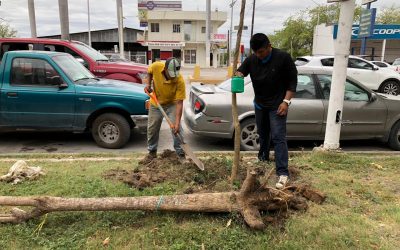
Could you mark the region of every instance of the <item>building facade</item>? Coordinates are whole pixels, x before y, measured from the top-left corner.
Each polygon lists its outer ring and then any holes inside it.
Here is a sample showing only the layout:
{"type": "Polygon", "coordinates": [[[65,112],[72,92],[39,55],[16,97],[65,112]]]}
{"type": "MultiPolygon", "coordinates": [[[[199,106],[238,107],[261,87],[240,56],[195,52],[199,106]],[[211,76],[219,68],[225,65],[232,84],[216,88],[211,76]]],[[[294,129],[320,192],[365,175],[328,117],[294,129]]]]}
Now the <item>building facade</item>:
{"type": "MultiPolygon", "coordinates": [[[[352,32],[352,37],[350,47],[350,54],[364,57],[369,60],[380,60],[392,63],[396,58],[400,58],[400,24],[393,24],[383,25],[377,24],[374,28],[372,36],[367,39],[365,55],[361,55],[361,39],[358,38],[358,32],[359,28],[358,25],[353,25],[352,32]]],[[[315,27],[314,32],[312,55],[333,55],[336,42],[337,25],[330,25],[322,24],[315,27]]]]}
{"type": "MultiPolygon", "coordinates": [[[[165,60],[170,57],[173,56],[181,60],[182,65],[189,66],[199,65],[202,67],[207,67],[206,62],[206,12],[192,11],[147,11],[147,27],[141,40],[142,45],[148,47],[147,57],[150,63],[159,60],[165,60]]],[[[210,66],[215,67],[222,65],[221,48],[225,47],[227,43],[227,34],[218,34],[218,28],[226,22],[227,16],[226,12],[215,11],[211,13],[210,66]]]]}

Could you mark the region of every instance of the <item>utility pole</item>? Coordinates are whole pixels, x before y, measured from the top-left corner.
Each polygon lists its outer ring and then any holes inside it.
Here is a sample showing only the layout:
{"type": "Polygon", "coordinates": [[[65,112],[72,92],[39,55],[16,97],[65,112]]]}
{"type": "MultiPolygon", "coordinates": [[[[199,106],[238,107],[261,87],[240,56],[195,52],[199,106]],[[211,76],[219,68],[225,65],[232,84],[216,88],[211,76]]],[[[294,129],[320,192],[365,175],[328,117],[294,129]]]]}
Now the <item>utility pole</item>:
{"type": "Polygon", "coordinates": [[[125,58],[124,51],[124,43],[123,24],[123,15],[122,4],[122,0],[118,0],[116,1],[117,5],[117,11],[118,25],[119,43],[119,48],[120,56],[121,58],[125,58]]]}
{"type": "Polygon", "coordinates": [[[28,0],[28,8],[30,24],[31,33],[31,37],[33,38],[37,38],[36,22],[35,13],[34,0],[28,0]]]}
{"type": "Polygon", "coordinates": [[[68,4],[68,0],[58,0],[59,6],[60,23],[61,27],[61,39],[66,40],[70,40],[69,31],[69,23],[68,4]]]}
{"type": "Polygon", "coordinates": [[[347,73],[347,69],[350,46],[352,32],[352,28],[355,6],[355,0],[340,0],[340,13],[338,25],[338,32],[335,50],[334,66],[333,71],[329,103],[325,136],[323,148],[328,150],[333,149],[338,149],[339,147],[340,134],[342,122],[344,92],[347,73]]]}
{"type": "Polygon", "coordinates": [[[253,0],[253,10],[252,15],[251,30],[251,37],[253,36],[254,24],[255,10],[255,8],[256,0],[253,0]]]}
{"type": "Polygon", "coordinates": [[[88,23],[88,45],[91,46],[92,46],[91,41],[91,31],[90,16],[90,5],[89,1],[91,0],[87,0],[87,7],[88,23]]]}
{"type": "Polygon", "coordinates": [[[230,50],[228,51],[229,57],[230,61],[229,59],[228,66],[231,65],[231,60],[232,58],[230,49],[231,51],[232,47],[232,38],[233,22],[233,8],[237,0],[232,0],[231,4],[229,5],[231,9],[231,15],[230,20],[231,18],[230,22],[231,21],[230,25],[230,29],[229,36],[230,34],[229,41],[229,46],[230,50]]]}
{"type": "Polygon", "coordinates": [[[206,0],[206,68],[209,68],[210,66],[210,29],[211,11],[211,0],[206,0]]]}

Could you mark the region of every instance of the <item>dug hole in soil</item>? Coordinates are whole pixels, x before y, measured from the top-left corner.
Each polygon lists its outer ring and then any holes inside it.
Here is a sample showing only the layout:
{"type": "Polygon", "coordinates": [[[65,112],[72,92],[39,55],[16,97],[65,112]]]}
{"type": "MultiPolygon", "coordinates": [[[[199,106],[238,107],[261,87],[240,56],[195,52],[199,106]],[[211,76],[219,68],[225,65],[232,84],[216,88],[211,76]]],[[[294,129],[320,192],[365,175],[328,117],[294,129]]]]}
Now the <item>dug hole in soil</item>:
{"type": "MultiPolygon", "coordinates": [[[[103,176],[105,179],[121,181],[133,188],[140,190],[153,187],[161,183],[179,183],[183,185],[182,194],[229,192],[233,190],[229,184],[233,157],[225,154],[213,154],[210,156],[200,157],[205,167],[205,171],[199,171],[195,164],[189,160],[184,163],[180,162],[175,152],[170,150],[166,150],[149,163],[139,164],[131,170],[113,169],[106,171],[103,176]]],[[[309,184],[303,182],[300,177],[300,167],[294,166],[289,166],[290,178],[290,182],[284,190],[276,190],[275,185],[276,179],[274,162],[270,163],[258,162],[257,157],[242,157],[239,166],[238,180],[235,184],[236,192],[247,176],[247,169],[252,169],[257,172],[258,179],[257,182],[258,188],[253,192],[252,196],[257,196],[265,195],[267,190],[270,197],[266,198],[258,197],[257,199],[272,202],[268,207],[268,211],[261,213],[263,221],[267,224],[283,228],[285,220],[295,211],[307,211],[309,201],[322,204],[326,196],[319,191],[311,188],[309,184]]]]}

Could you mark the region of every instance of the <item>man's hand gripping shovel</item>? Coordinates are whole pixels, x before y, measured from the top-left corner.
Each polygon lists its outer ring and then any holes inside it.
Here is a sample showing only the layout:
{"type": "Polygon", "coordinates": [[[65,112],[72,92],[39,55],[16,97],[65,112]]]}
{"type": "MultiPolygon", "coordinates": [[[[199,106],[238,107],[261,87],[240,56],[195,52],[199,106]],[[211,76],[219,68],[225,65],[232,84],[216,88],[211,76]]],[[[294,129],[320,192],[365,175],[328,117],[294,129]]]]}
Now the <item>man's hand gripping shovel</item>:
{"type": "MultiPolygon", "coordinates": [[[[171,132],[173,132],[174,136],[175,136],[179,139],[181,146],[187,157],[193,161],[199,169],[203,171],[204,169],[204,164],[197,158],[188,144],[186,144],[180,134],[178,133],[175,134],[174,131],[171,132]]],[[[158,108],[169,125],[171,129],[171,130],[175,129],[173,124],[165,112],[163,108],[159,103],[154,91],[151,90],[146,88],[145,91],[149,96],[156,104],[158,108]]]]}

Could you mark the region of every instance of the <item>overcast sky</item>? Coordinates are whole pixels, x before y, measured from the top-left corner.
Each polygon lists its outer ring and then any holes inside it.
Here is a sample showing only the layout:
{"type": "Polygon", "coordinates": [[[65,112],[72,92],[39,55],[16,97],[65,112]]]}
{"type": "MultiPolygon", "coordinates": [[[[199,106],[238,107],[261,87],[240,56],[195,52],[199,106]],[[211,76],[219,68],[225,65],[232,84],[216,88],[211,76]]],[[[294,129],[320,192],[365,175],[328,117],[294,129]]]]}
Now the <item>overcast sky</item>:
{"type": "MultiPolygon", "coordinates": [[[[282,28],[282,24],[286,18],[304,9],[326,4],[327,0],[256,0],[256,8],[254,32],[262,32],[267,34],[271,34],[276,30],[282,28]]],[[[12,28],[18,31],[18,37],[30,37],[30,32],[27,0],[1,0],[0,13],[0,18],[8,21],[12,28]]],[[[60,30],[58,4],[58,0],[35,0],[37,30],[38,36],[60,34],[60,30]]],[[[91,30],[113,28],[117,27],[116,0],[90,0],[91,24],[91,30]]],[[[70,33],[76,32],[87,31],[87,0],[69,0],[69,9],[70,33]]],[[[137,0],[123,0],[124,27],[139,28],[139,22],[137,16],[137,0]]],[[[232,0],[212,0],[212,10],[224,11],[228,12],[228,21],[219,29],[219,33],[226,33],[230,25],[230,10],[229,5],[232,0]]],[[[182,0],[183,6],[183,10],[194,10],[205,11],[205,6],[206,0],[182,0]]],[[[250,36],[251,14],[253,0],[247,0],[245,19],[245,25],[249,26],[249,30],[243,33],[243,42],[247,45],[250,36]]],[[[371,5],[379,10],[385,7],[389,7],[397,3],[396,7],[400,7],[399,0],[379,0],[371,5]]],[[[233,24],[237,25],[239,21],[239,13],[241,0],[238,0],[234,7],[233,24]]],[[[357,0],[358,4],[362,0],[357,0]]]]}

